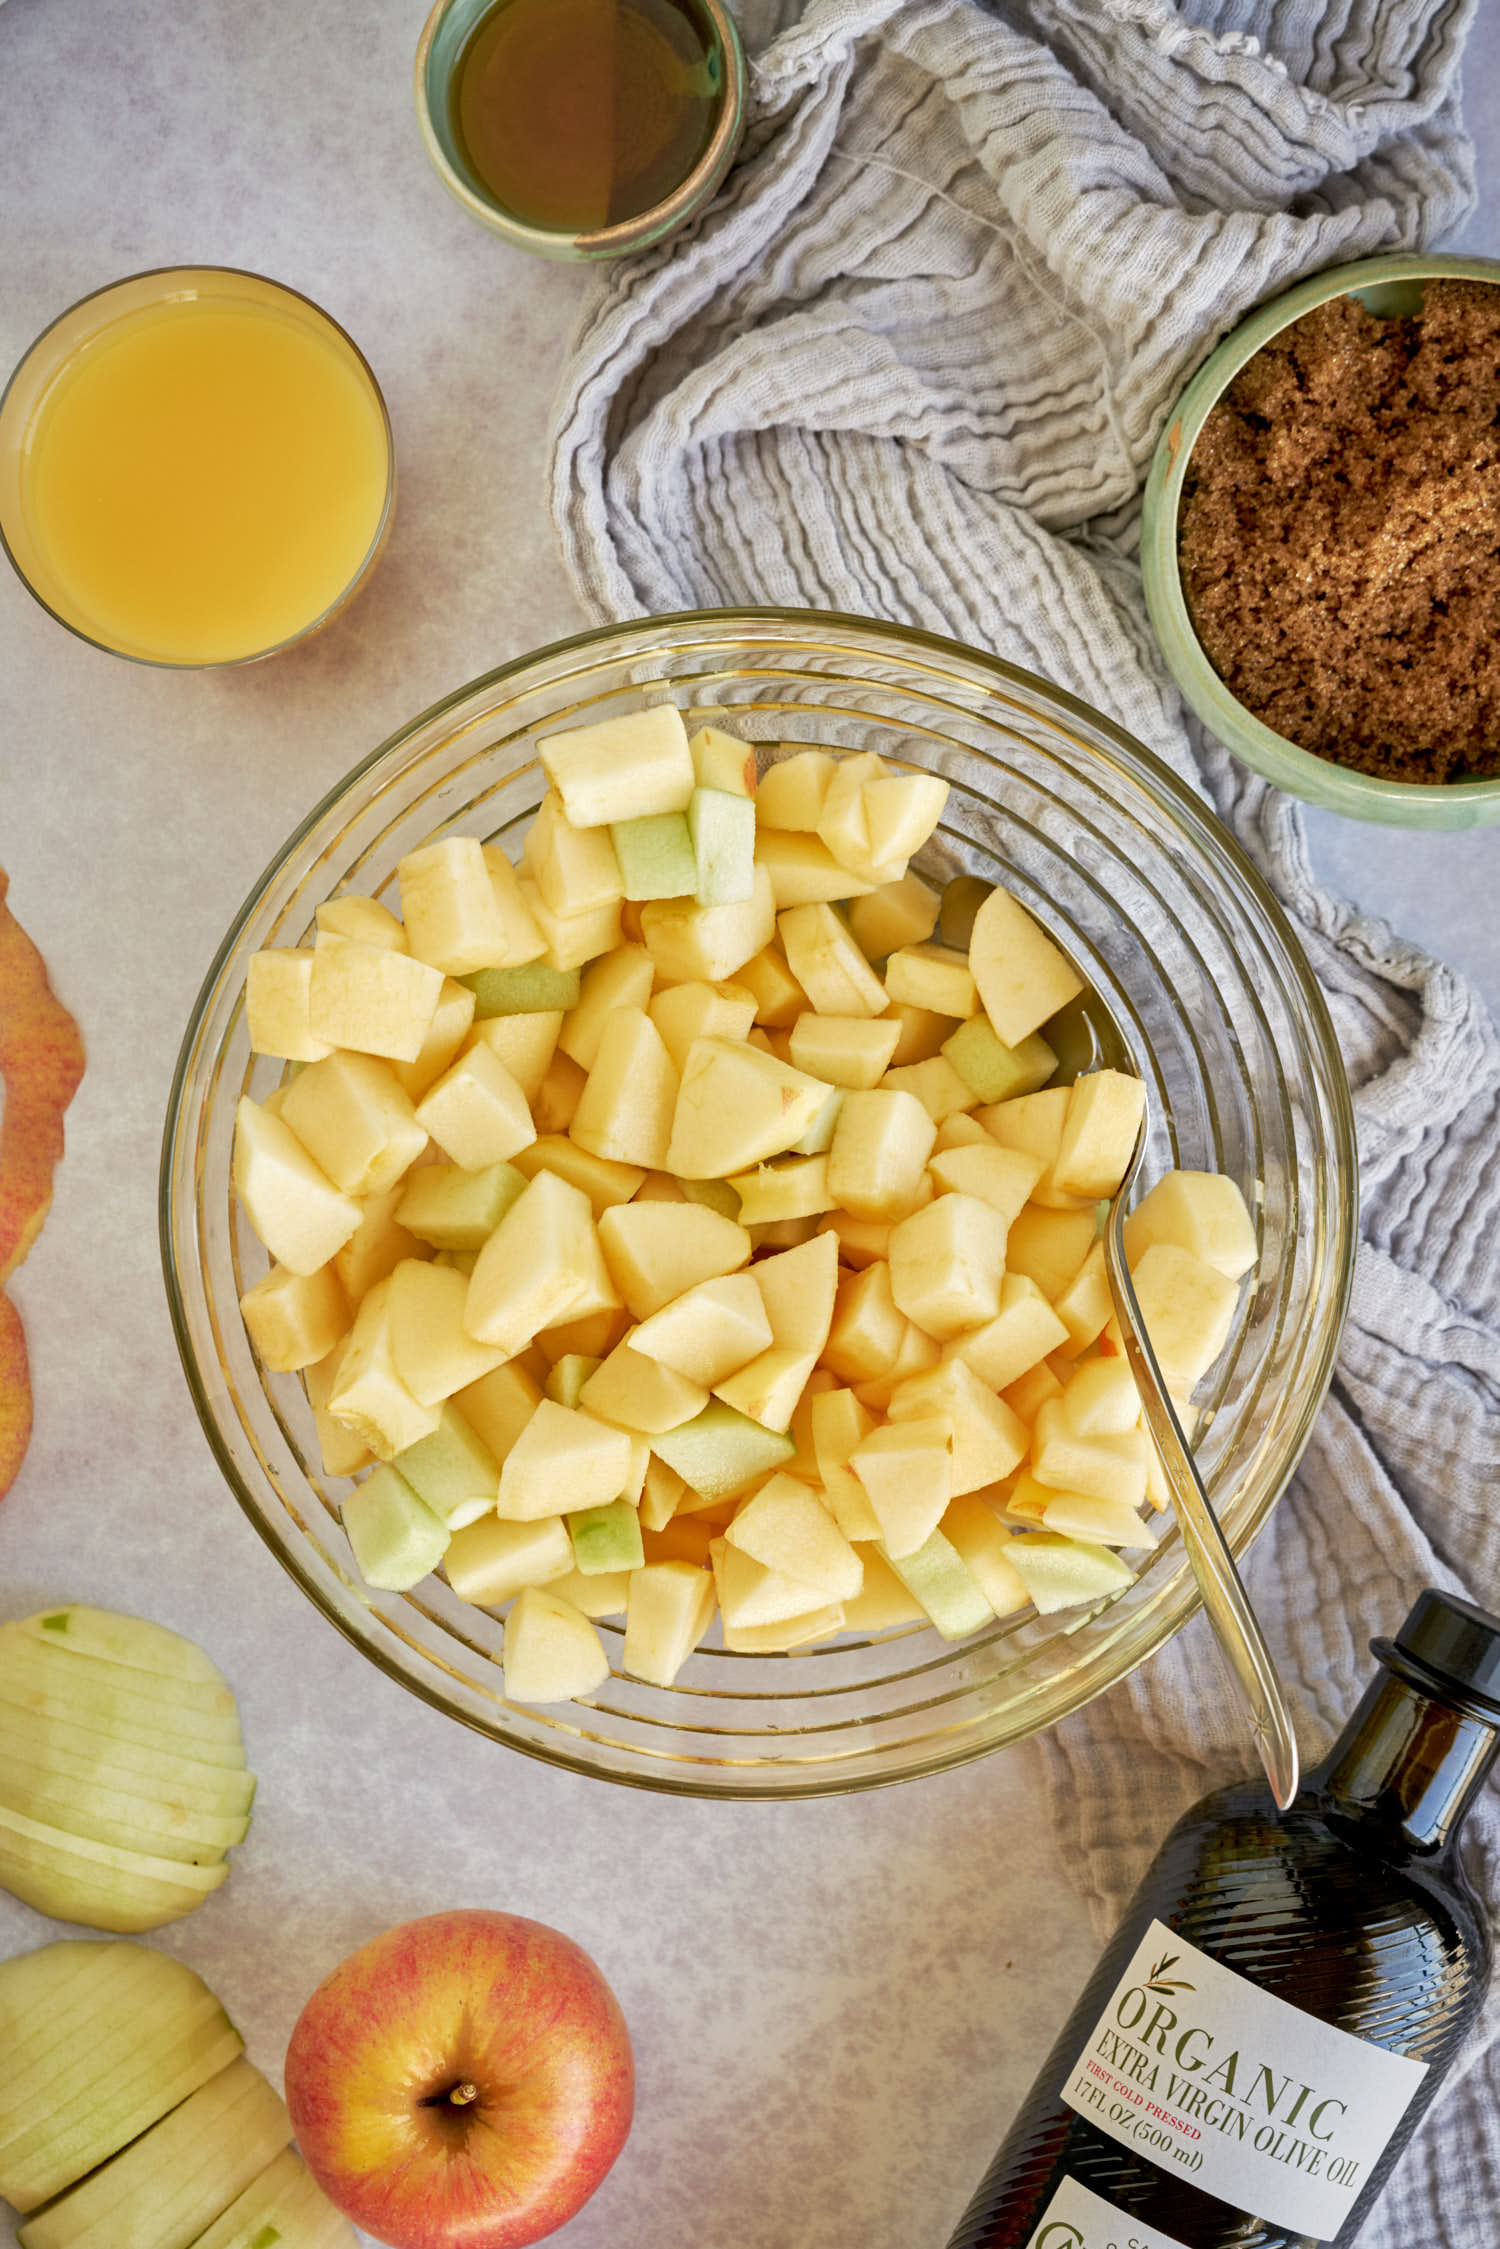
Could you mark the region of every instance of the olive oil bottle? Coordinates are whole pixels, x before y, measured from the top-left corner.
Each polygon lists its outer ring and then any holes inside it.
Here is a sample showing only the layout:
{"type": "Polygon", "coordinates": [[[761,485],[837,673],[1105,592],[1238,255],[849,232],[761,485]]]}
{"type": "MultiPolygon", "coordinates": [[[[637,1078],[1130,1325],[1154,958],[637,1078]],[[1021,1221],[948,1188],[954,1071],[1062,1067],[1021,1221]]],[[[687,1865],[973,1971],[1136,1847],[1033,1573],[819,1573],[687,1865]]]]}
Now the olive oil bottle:
{"type": "Polygon", "coordinates": [[[1261,1783],[1239,1783],[1202,1798],[1170,1833],[951,2242],[950,2249],[1286,2249],[1351,2243],[1457,2052],[1483,1998],[1490,1966],[1486,1924],[1458,1861],[1454,1839],[1500,1748],[1500,1619],[1432,1589],[1418,1599],[1396,1639],[1372,1644],[1381,1668],[1332,1750],[1282,1815],[1261,1783]]]}

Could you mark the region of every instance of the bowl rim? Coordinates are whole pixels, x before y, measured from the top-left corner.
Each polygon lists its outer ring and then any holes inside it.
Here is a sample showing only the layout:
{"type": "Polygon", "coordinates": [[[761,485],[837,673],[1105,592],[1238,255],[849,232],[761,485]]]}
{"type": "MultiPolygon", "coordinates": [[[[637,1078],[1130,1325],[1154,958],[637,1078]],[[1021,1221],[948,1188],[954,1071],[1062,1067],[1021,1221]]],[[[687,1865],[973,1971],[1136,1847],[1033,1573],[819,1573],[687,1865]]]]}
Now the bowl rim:
{"type": "MultiPolygon", "coordinates": [[[[676,1769],[606,1770],[569,1747],[566,1733],[539,1740],[512,1735],[498,1722],[462,1707],[356,1628],[294,1551],[283,1544],[245,1480],[220,1429],[197,1363],[175,1252],[174,1188],[186,1122],[184,1098],[204,1023],[244,930],[269,887],[321,820],[384,761],[445,714],[538,664],[645,635],[710,627],[725,640],[752,638],[756,627],[788,626],[850,632],[867,644],[906,658],[914,648],[981,668],[1003,686],[1037,694],[1119,746],[1200,848],[1220,852],[1278,938],[1313,1040],[1328,1061],[1329,1142],[1346,1175],[1331,1220],[1344,1248],[1322,1345],[1306,1384],[1300,1415],[1289,1433],[1281,1480],[1264,1491],[1228,1537],[1236,1560],[1251,1546],[1292,1479],[1332,1382],[1353,1286],[1358,1234],[1358,1151],[1352,1098],[1332,1017],[1303,946],[1275,894],[1232,833],[1162,758],[1106,714],[1036,673],[949,636],[847,612],[757,605],[707,611],[679,611],[596,626],[519,654],[439,698],[387,737],[332,785],[277,850],[243,900],[211,961],[189,1014],[169,1089],[158,1174],[158,1235],[169,1315],[190,1396],[213,1457],[242,1511],[275,1557],[328,1621],[387,1676],[436,1710],[512,1750],[585,1777],[659,1794],[745,1801],[787,1800],[862,1792],[948,1771],[1014,1744],[967,1733],[949,1746],[934,1746],[904,1769],[822,1775],[818,1768],[768,1768],[765,1778],[718,1782],[705,1770],[684,1781],[676,1769]]],[[[1072,1703],[1034,1731],[1047,1731],[1132,1674],[1193,1620],[1203,1601],[1187,1565],[1174,1594],[1161,1600],[1139,1648],[1106,1676],[1086,1681],[1072,1703]]]]}
{"type": "Polygon", "coordinates": [[[306,309],[350,352],[376,406],[384,439],[386,474],[382,506],[367,550],[343,588],[317,616],[276,642],[241,655],[203,660],[153,656],[118,647],[63,615],[38,590],[7,538],[0,517],[0,548],[19,582],[44,613],[82,642],[118,659],[150,669],[176,673],[229,671],[258,663],[309,640],[337,618],[363,588],[382,555],[391,533],[397,493],[397,468],[393,424],[381,385],[360,346],[334,315],[312,297],[272,275],[237,265],[188,262],[142,269],[116,278],[84,293],[47,322],[17,359],[0,391],[0,416],[17,382],[48,337],[87,306],[144,282],[211,276],[256,283],[306,309]]]}
{"type": "MultiPolygon", "coordinates": [[[[445,21],[461,0],[435,0],[421,30],[414,60],[413,91],[417,121],[426,154],[446,189],[473,218],[517,248],[558,261],[599,261],[648,247],[684,224],[712,197],[729,171],[745,130],[748,68],[738,26],[724,0],[697,0],[717,40],[724,62],[724,82],[710,140],[686,176],[666,196],[631,218],[591,230],[538,226],[519,218],[494,199],[478,193],[452,161],[435,120],[429,84],[434,44],[445,21]]],[[[486,5],[475,20],[474,30],[492,10],[486,5]]]]}
{"type": "Polygon", "coordinates": [[[1208,414],[1246,363],[1287,326],[1334,297],[1397,283],[1444,279],[1469,279],[1500,285],[1500,260],[1456,254],[1389,253],[1328,267],[1258,307],[1219,343],[1178,396],[1162,427],[1144,489],[1141,525],[1141,560],[1146,603],[1158,647],[1187,703],[1221,743],[1253,770],[1310,804],[1380,824],[1456,830],[1500,820],[1500,778],[1448,783],[1401,782],[1367,774],[1314,754],[1271,728],[1233,695],[1206,656],[1190,617],[1182,586],[1178,544],[1181,500],[1190,458],[1208,414]]]}

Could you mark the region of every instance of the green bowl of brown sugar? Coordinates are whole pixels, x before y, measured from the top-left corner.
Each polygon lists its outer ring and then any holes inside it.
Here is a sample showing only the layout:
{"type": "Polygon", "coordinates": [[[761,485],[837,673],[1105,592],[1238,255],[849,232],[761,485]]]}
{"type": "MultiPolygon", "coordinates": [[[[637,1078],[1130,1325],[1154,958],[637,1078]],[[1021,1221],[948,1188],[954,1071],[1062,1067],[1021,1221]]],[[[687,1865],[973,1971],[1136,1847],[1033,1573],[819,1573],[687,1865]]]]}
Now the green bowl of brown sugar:
{"type": "Polygon", "coordinates": [[[1397,825],[1454,830],[1500,819],[1500,260],[1396,254],[1335,266],[1256,310],[1209,357],[1169,414],[1146,485],[1142,524],[1144,589],[1156,638],[1186,701],[1216,737],[1253,769],[1300,798],[1353,817],[1397,825]]]}

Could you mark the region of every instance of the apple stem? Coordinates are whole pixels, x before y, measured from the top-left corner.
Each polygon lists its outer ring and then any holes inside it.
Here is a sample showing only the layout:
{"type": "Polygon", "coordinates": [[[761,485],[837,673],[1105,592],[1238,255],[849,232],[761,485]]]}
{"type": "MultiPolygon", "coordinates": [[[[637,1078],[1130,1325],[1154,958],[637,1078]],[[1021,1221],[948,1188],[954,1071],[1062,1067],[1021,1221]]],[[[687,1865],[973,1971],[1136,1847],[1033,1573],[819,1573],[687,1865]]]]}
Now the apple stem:
{"type": "Polygon", "coordinates": [[[459,2107],[471,2104],[478,2098],[478,2089],[471,2081],[461,2081],[452,2088],[447,2097],[451,2104],[459,2107]]]}

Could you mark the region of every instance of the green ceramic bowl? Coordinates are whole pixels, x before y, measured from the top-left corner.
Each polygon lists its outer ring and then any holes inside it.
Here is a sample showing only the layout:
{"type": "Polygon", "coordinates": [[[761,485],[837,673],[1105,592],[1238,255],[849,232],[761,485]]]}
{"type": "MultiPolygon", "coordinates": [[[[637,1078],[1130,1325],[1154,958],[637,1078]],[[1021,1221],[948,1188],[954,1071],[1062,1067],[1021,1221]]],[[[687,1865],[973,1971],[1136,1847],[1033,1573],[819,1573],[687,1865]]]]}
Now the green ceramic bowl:
{"type": "Polygon", "coordinates": [[[1179,511],[1190,454],[1209,412],[1244,365],[1279,332],[1317,306],[1342,293],[1354,294],[1376,315],[1395,318],[1419,309],[1424,282],[1447,277],[1500,283],[1500,261],[1466,257],[1395,254],[1344,264],[1317,275],[1255,311],[1216,349],[1186,388],[1169,417],[1155,453],[1144,496],[1141,550],[1146,598],[1157,642],[1188,704],[1217,738],[1254,770],[1301,799],[1348,816],[1392,825],[1456,830],[1500,820],[1500,779],[1423,785],[1381,779],[1314,755],[1270,728],[1234,697],[1209,661],[1191,623],[1181,583],[1178,552],[1179,511]]]}

